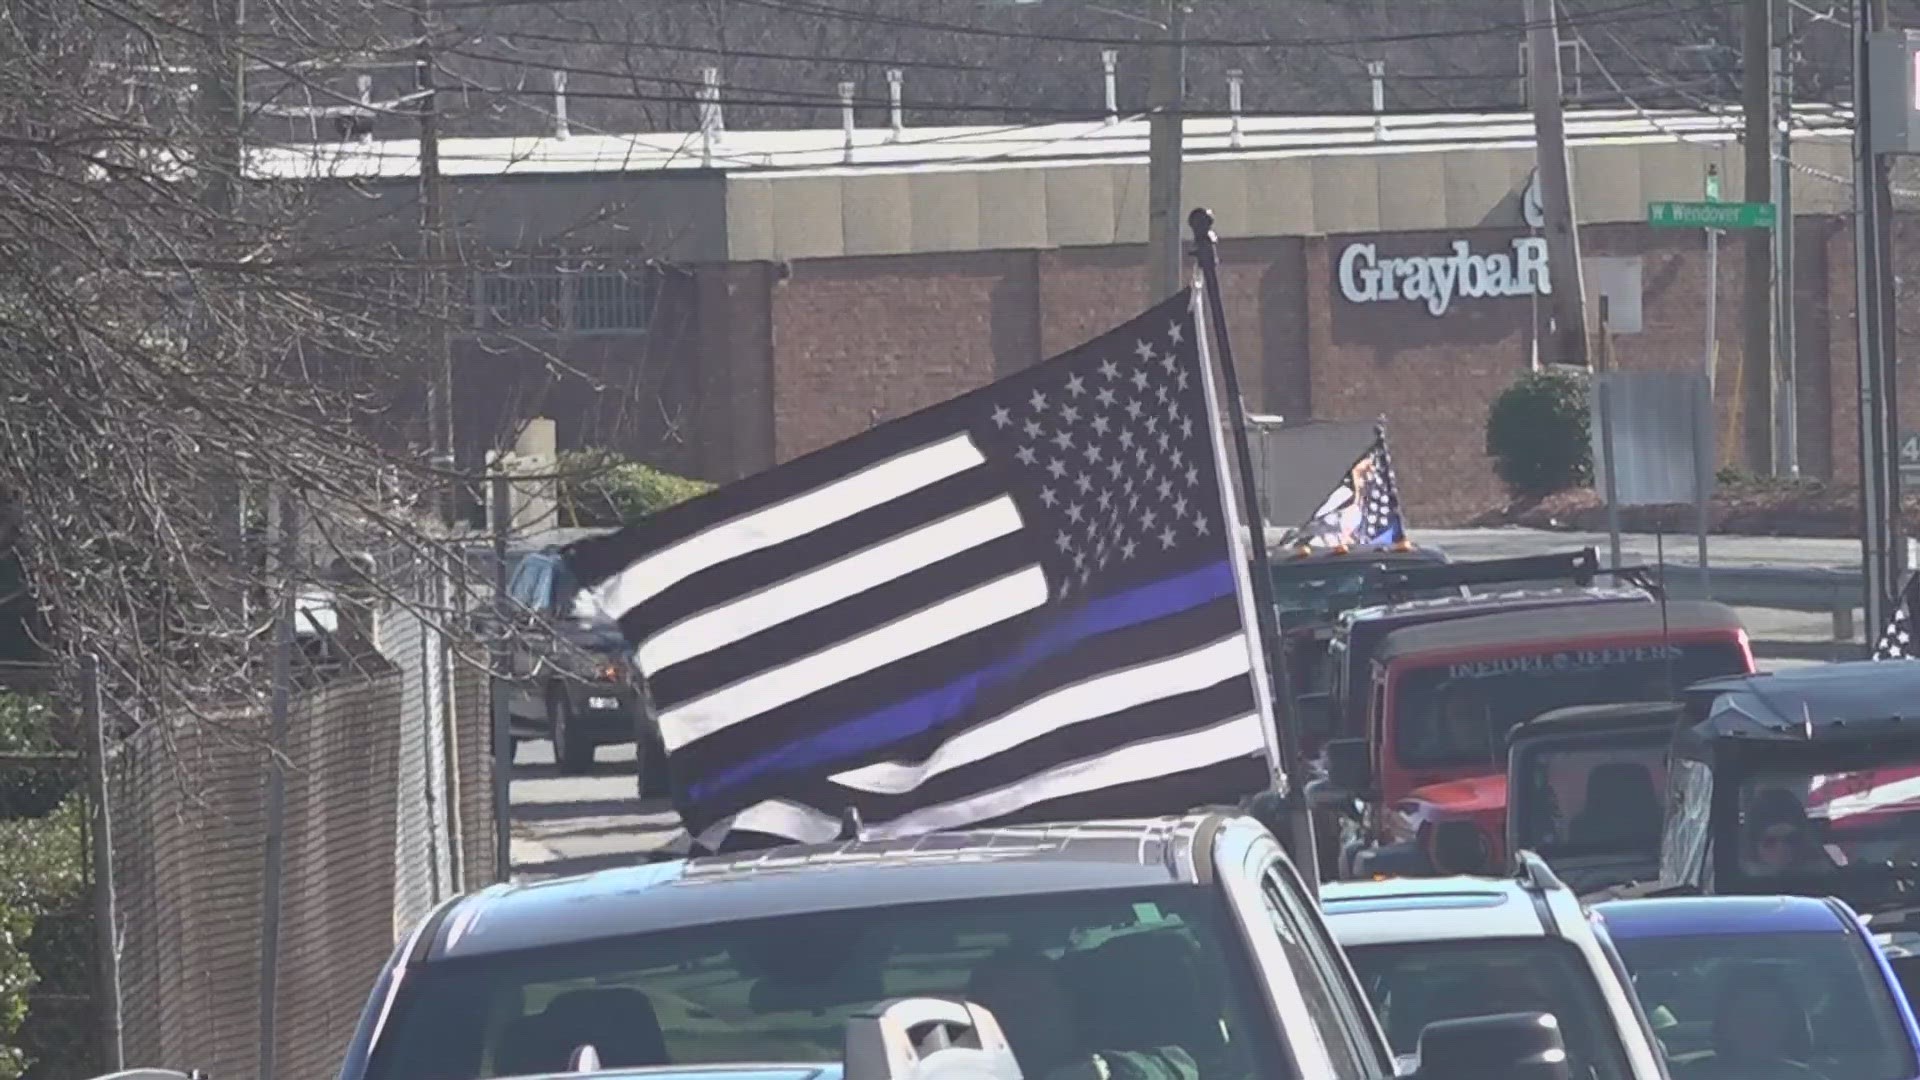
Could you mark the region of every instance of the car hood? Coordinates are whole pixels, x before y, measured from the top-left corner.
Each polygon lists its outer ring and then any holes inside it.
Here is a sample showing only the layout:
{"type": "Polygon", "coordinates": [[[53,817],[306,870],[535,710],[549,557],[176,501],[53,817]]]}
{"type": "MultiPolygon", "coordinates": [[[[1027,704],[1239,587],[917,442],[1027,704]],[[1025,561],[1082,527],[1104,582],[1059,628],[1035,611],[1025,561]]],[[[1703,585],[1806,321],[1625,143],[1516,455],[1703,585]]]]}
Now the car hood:
{"type": "Polygon", "coordinates": [[[1506,775],[1488,775],[1441,782],[1414,789],[1402,801],[1402,805],[1421,804],[1434,810],[1463,814],[1504,811],[1507,803],[1508,784],[1506,775]]]}

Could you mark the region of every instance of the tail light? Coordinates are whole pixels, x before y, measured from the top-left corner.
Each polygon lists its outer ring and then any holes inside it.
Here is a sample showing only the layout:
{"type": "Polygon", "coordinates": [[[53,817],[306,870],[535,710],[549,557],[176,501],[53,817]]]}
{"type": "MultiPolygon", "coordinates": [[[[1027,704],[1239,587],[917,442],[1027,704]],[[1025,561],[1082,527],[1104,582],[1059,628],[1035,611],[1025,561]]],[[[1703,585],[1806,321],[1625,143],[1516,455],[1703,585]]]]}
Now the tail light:
{"type": "Polygon", "coordinates": [[[609,661],[602,664],[597,671],[597,679],[608,682],[615,682],[624,680],[624,668],[617,662],[609,661]]]}

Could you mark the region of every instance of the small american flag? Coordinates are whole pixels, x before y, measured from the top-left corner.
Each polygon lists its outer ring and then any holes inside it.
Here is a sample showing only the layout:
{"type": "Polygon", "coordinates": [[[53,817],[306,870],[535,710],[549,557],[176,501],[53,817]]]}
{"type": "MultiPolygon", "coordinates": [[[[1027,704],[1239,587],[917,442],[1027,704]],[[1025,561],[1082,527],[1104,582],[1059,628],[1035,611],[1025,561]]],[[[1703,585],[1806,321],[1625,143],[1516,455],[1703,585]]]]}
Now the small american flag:
{"type": "Polygon", "coordinates": [[[620,623],[656,706],[678,811],[706,847],[741,834],[787,840],[830,840],[851,807],[878,837],[1011,821],[1161,814],[1256,792],[1271,780],[1266,673],[1254,633],[1246,564],[1222,481],[1223,448],[1202,334],[1190,290],[1094,341],[981,389],[888,423],[665,512],[615,535],[579,543],[567,553],[589,608],[620,623]]]}
{"type": "Polygon", "coordinates": [[[1395,475],[1383,427],[1365,453],[1355,463],[1308,521],[1287,535],[1286,545],[1304,544],[1314,547],[1349,547],[1388,544],[1404,539],[1406,535],[1395,475]]]}
{"type": "Polygon", "coordinates": [[[1920,648],[1916,648],[1913,623],[1916,595],[1920,593],[1920,571],[1910,575],[1900,594],[1895,610],[1872,650],[1871,658],[1875,660],[1906,659],[1920,658],[1920,648]]]}

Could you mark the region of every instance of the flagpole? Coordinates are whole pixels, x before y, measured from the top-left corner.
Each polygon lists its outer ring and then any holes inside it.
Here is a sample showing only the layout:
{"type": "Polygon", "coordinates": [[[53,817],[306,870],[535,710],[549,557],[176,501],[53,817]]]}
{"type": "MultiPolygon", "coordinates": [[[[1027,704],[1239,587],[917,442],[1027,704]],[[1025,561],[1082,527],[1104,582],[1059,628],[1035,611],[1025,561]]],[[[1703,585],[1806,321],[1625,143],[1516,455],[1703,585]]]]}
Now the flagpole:
{"type": "Polygon", "coordinates": [[[1313,822],[1303,796],[1307,768],[1294,722],[1294,701],[1284,646],[1280,637],[1262,521],[1258,520],[1260,502],[1246,429],[1245,411],[1220,294],[1217,245],[1212,212],[1198,207],[1188,215],[1196,259],[1201,272],[1222,376],[1243,504],[1256,519],[1248,523],[1255,541],[1252,545],[1252,583],[1258,631],[1274,677],[1274,714],[1287,780],[1283,804],[1292,827],[1292,856],[1307,888],[1316,896],[1319,888],[1319,855],[1313,832],[1313,822]]]}

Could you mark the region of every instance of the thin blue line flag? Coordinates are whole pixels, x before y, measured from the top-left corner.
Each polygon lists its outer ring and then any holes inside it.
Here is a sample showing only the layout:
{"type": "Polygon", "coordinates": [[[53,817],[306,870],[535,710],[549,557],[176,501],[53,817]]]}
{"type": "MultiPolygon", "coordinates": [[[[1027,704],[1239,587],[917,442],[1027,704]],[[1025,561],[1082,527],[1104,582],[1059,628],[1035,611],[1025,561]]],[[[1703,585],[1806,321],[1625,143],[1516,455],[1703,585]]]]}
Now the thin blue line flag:
{"type": "Polygon", "coordinates": [[[1241,532],[1223,482],[1223,443],[1196,290],[1188,290],[1096,340],[991,385],[887,423],[565,552],[582,587],[580,616],[615,620],[633,648],[667,752],[676,809],[703,847],[745,835],[771,842],[831,840],[850,806],[875,837],[980,825],[1172,813],[1262,790],[1273,777],[1267,670],[1255,633],[1241,532]]]}

